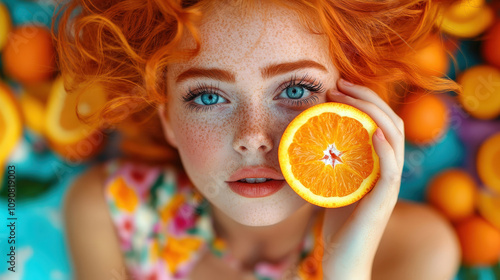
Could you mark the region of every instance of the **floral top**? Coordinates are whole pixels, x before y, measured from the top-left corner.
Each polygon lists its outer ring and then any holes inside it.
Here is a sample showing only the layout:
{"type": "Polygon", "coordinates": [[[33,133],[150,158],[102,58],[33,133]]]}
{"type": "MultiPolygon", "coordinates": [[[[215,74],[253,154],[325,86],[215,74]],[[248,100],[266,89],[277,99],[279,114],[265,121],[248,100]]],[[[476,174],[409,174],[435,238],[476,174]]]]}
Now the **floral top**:
{"type": "MultiPolygon", "coordinates": [[[[212,224],[210,205],[191,184],[185,173],[173,166],[164,167],[143,165],[129,162],[111,161],[106,166],[107,178],[104,190],[106,199],[128,270],[135,280],[153,280],[188,279],[189,272],[206,250],[210,250],[214,255],[223,259],[232,266],[231,254],[226,248],[225,241],[215,235],[212,224]]],[[[320,237],[323,211],[320,211],[312,228],[300,246],[300,262],[297,273],[301,279],[322,279],[321,261],[323,253],[322,241],[320,237]]],[[[285,278],[284,264],[270,264],[263,262],[256,265],[254,272],[255,277],[260,280],[280,279],[285,278]]]]}

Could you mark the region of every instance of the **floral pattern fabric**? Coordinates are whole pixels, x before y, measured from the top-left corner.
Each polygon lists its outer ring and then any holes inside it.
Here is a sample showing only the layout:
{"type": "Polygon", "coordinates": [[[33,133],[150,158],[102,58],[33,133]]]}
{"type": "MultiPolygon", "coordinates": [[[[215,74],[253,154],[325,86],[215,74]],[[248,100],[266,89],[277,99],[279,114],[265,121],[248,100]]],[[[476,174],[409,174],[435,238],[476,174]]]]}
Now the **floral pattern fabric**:
{"type": "MultiPolygon", "coordinates": [[[[178,168],[171,166],[166,167],[150,166],[116,160],[108,162],[106,167],[107,175],[104,193],[119,240],[121,249],[129,272],[136,280],[170,280],[187,279],[190,272],[202,255],[208,250],[231,265],[232,259],[223,240],[214,235],[209,204],[191,184],[185,173],[178,168]]],[[[321,233],[321,211],[311,231],[302,242],[301,251],[301,259],[297,273],[301,279],[321,279],[322,239],[318,238],[321,233]]],[[[263,262],[256,265],[254,276],[260,280],[270,280],[285,278],[284,269],[278,265],[271,265],[263,262]]]]}

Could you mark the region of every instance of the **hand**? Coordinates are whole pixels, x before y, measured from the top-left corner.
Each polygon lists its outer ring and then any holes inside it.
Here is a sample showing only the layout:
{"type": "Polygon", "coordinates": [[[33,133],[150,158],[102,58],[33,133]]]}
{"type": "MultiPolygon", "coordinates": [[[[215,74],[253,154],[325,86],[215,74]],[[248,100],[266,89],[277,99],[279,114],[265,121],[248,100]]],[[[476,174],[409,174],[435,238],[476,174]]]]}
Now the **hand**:
{"type": "Polygon", "coordinates": [[[349,85],[341,80],[337,83],[339,91],[328,92],[327,102],[337,102],[347,104],[357,108],[366,113],[374,120],[379,127],[373,136],[374,148],[380,159],[380,177],[373,189],[358,202],[342,208],[325,209],[323,228],[324,251],[322,260],[324,279],[371,279],[372,264],[380,241],[396,203],[398,196],[404,160],[404,125],[402,120],[376,93],[365,87],[358,85],[349,85]]]}

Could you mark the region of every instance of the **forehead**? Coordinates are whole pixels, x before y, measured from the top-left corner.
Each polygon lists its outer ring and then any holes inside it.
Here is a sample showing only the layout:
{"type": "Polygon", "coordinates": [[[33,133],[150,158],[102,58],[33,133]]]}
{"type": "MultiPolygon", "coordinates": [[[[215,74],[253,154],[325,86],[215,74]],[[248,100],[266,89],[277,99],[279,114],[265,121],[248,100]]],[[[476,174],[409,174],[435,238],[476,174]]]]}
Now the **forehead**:
{"type": "MultiPolygon", "coordinates": [[[[326,36],[314,34],[302,25],[297,14],[287,8],[262,1],[256,7],[249,9],[243,9],[237,6],[226,5],[205,14],[198,28],[201,42],[201,48],[198,55],[186,62],[170,65],[170,74],[176,75],[190,67],[221,68],[233,71],[245,70],[255,70],[271,63],[291,62],[304,59],[314,60],[327,66],[331,60],[328,53],[328,41],[326,36]]],[[[194,39],[189,35],[184,35],[180,45],[181,49],[195,47],[194,39]]]]}

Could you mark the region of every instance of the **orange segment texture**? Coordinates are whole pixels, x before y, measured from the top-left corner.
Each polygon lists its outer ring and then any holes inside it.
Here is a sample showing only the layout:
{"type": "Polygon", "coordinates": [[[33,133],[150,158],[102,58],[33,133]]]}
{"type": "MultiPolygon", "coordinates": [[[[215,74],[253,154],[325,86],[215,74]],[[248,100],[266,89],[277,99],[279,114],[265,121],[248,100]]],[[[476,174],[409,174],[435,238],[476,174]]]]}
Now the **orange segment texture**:
{"type": "Polygon", "coordinates": [[[360,199],[372,188],[378,178],[379,168],[378,158],[373,148],[371,138],[377,126],[369,116],[355,108],[344,104],[330,102],[317,105],[305,110],[290,123],[285,132],[280,143],[279,152],[280,165],[284,176],[291,187],[306,200],[314,204],[325,207],[338,207],[350,204],[360,199]]]}

